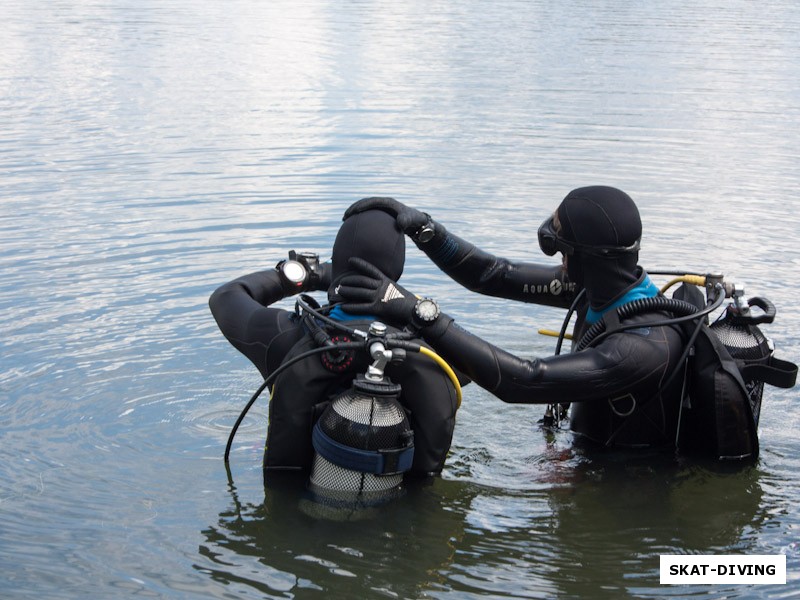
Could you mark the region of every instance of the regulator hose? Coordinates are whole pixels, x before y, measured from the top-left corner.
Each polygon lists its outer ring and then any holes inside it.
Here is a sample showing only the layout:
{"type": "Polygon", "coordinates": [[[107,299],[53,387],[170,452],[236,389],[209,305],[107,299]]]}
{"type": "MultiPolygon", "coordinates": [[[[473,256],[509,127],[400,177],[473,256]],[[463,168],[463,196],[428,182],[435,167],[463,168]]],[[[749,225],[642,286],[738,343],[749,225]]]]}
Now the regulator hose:
{"type": "Polygon", "coordinates": [[[390,347],[396,347],[420,353],[434,360],[437,364],[445,373],[451,381],[455,389],[457,401],[457,408],[460,408],[462,401],[462,389],[457,376],[451,367],[442,357],[432,350],[422,345],[406,341],[394,340],[389,339],[386,344],[390,347]]]}
{"type": "MultiPolygon", "coordinates": [[[[275,369],[262,383],[244,407],[232,428],[228,438],[224,455],[224,461],[227,469],[229,462],[229,457],[234,438],[247,413],[266,387],[273,383],[279,374],[295,363],[311,356],[332,350],[363,349],[365,345],[364,341],[352,342],[333,342],[329,339],[325,339],[325,333],[312,327],[310,332],[315,342],[322,345],[295,356],[275,369]]],[[[457,408],[460,408],[462,400],[462,391],[458,377],[446,361],[432,350],[418,344],[401,339],[412,334],[400,333],[386,335],[387,345],[414,351],[422,354],[434,360],[450,379],[455,388],[457,401],[457,408]]],[[[346,332],[354,336],[367,337],[365,332],[348,327],[323,315],[304,301],[298,298],[297,304],[301,309],[335,328],[346,332]]]]}
{"type": "Polygon", "coordinates": [[[566,332],[569,322],[579,303],[586,293],[585,287],[576,295],[569,308],[559,333],[557,344],[555,350],[556,355],[560,354],[564,339],[568,337],[566,332]]]}
{"type": "Polygon", "coordinates": [[[613,333],[628,329],[671,325],[693,320],[703,317],[717,309],[724,301],[725,294],[723,289],[717,288],[717,298],[705,308],[699,309],[694,305],[686,301],[660,296],[640,299],[620,306],[616,310],[619,321],[640,314],[659,311],[670,312],[679,316],[671,319],[665,319],[649,322],[639,322],[626,325],[622,324],[618,327],[609,331],[604,320],[599,321],[590,327],[581,339],[577,347],[577,351],[583,350],[589,346],[597,343],[604,338],[613,333]]]}
{"type": "MultiPolygon", "coordinates": [[[[290,366],[301,360],[313,355],[331,350],[331,347],[326,345],[309,350],[294,357],[282,364],[269,375],[259,387],[242,410],[231,430],[227,443],[224,456],[226,466],[229,462],[229,455],[235,435],[241,423],[249,410],[266,387],[275,381],[278,375],[290,366]]],[[[345,342],[343,343],[338,343],[334,346],[338,349],[363,348],[364,342],[345,342]]]]}
{"type": "Polygon", "coordinates": [[[663,294],[671,287],[675,284],[683,282],[692,284],[701,287],[706,286],[706,277],[701,275],[689,274],[685,274],[674,278],[665,284],[660,291],[663,294]]]}
{"type": "Polygon", "coordinates": [[[347,326],[342,323],[322,314],[322,313],[314,308],[305,300],[302,294],[296,301],[296,306],[300,309],[304,310],[333,328],[349,334],[354,337],[359,337],[364,339],[368,336],[366,332],[353,328],[347,326]]]}

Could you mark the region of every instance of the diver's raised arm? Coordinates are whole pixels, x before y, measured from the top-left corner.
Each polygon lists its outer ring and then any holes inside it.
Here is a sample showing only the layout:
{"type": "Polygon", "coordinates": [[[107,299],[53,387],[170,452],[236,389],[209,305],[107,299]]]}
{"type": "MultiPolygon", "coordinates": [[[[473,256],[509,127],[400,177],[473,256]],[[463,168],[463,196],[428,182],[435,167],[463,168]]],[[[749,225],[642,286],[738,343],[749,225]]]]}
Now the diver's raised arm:
{"type": "Polygon", "coordinates": [[[537,304],[568,308],[575,296],[575,286],[569,282],[565,271],[561,265],[548,265],[517,261],[496,256],[451,233],[439,223],[430,221],[435,232],[427,243],[415,242],[441,270],[454,280],[471,291],[490,296],[537,304]]]}
{"type": "Polygon", "coordinates": [[[455,281],[469,290],[486,295],[526,302],[567,308],[575,296],[575,286],[570,283],[561,265],[546,265],[512,261],[489,253],[449,231],[440,223],[434,220],[426,213],[407,206],[393,198],[373,197],[359,200],[345,211],[345,218],[358,212],[374,209],[382,210],[395,217],[399,226],[430,259],[445,273],[455,281]]]}
{"type": "Polygon", "coordinates": [[[224,284],[214,291],[209,300],[210,310],[217,320],[234,315],[229,326],[219,323],[224,333],[241,325],[246,325],[253,312],[267,307],[285,298],[302,292],[325,290],[330,283],[330,263],[320,264],[317,256],[310,253],[298,254],[291,250],[288,260],[280,260],[274,268],[245,275],[224,284]]]}
{"type": "Polygon", "coordinates": [[[297,255],[291,252],[288,260],[282,260],[273,268],[244,275],[222,285],[213,292],[209,299],[210,310],[224,336],[259,368],[266,377],[270,367],[265,360],[271,341],[287,328],[292,312],[270,306],[283,299],[301,292],[326,289],[330,282],[330,263],[319,265],[314,254],[306,253],[297,255]]]}

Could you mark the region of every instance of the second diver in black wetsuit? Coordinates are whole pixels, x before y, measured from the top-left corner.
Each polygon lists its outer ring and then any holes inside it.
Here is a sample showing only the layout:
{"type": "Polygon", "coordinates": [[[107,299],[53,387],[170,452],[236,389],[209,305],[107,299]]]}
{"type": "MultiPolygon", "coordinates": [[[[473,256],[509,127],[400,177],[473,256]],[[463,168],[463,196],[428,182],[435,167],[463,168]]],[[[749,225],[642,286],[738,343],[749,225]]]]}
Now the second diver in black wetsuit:
{"type": "MultiPolygon", "coordinates": [[[[461,328],[430,299],[419,300],[366,262],[355,258],[351,263],[360,273],[343,278],[338,292],[347,300],[343,307],[350,312],[374,314],[398,326],[414,323],[425,340],[454,367],[505,402],[547,404],[571,403],[570,429],[600,444],[631,447],[675,445],[681,399],[682,377],[669,377],[677,365],[687,340],[676,325],[632,328],[607,335],[595,345],[568,354],[525,360],[503,350],[461,328]]],[[[497,297],[568,308],[579,294],[574,338],[577,342],[590,326],[615,308],[638,299],[654,297],[660,293],[637,261],[642,228],[638,209],[629,195],[613,187],[593,186],[572,190],[539,229],[540,246],[547,255],[563,254],[563,265],[549,266],[506,260],[483,251],[450,232],[427,215],[390,198],[367,198],[352,205],[344,216],[375,207],[387,211],[425,254],[450,277],[470,290],[497,297]]],[[[654,322],[654,313],[632,316],[625,324],[654,322]]]]}

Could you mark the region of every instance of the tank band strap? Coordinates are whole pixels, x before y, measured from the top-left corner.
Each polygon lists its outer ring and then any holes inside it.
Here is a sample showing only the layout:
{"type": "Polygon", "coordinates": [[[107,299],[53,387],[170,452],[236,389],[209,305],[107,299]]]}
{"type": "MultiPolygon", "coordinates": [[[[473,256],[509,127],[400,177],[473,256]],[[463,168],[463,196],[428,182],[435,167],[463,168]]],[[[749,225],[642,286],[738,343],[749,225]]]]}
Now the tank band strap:
{"type": "Polygon", "coordinates": [[[413,461],[414,449],[413,443],[410,438],[408,447],[401,448],[383,449],[375,451],[359,449],[344,445],[334,440],[323,431],[319,423],[313,427],[312,438],[313,447],[318,454],[330,462],[348,470],[370,473],[377,475],[394,475],[410,470],[413,461]]]}
{"type": "Polygon", "coordinates": [[[746,380],[752,379],[766,383],[773,386],[787,389],[794,387],[797,378],[798,366],[793,363],[773,357],[770,357],[768,364],[747,364],[746,360],[742,366],[737,362],[743,377],[746,380]]]}

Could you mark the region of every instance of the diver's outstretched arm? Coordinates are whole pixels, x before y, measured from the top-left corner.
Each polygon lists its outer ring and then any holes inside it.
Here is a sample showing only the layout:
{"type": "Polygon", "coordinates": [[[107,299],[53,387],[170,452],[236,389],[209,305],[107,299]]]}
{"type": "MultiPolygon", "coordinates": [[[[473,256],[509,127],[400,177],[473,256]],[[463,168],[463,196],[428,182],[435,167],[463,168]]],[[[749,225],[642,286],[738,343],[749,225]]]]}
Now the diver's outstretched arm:
{"type": "Polygon", "coordinates": [[[422,301],[367,262],[357,258],[351,258],[349,264],[358,274],[347,275],[340,282],[339,293],[346,300],[342,307],[349,313],[374,315],[400,327],[413,323],[423,338],[452,366],[505,402],[543,404],[580,401],[613,396],[651,375],[653,361],[643,354],[656,346],[648,343],[641,349],[640,336],[626,335],[623,342],[608,346],[601,344],[578,353],[526,360],[505,351],[461,328],[447,315],[421,315],[418,310],[422,301]]]}
{"type": "Polygon", "coordinates": [[[415,241],[416,245],[444,272],[458,283],[470,290],[481,294],[525,302],[567,308],[575,298],[575,286],[569,282],[561,265],[555,266],[513,261],[491,254],[450,232],[441,224],[431,220],[434,236],[426,242],[415,241]]]}
{"type": "Polygon", "coordinates": [[[399,226],[430,259],[444,272],[458,283],[472,291],[486,295],[526,302],[568,308],[575,296],[575,286],[567,280],[565,271],[561,265],[554,266],[512,261],[491,254],[480,249],[473,244],[449,232],[442,224],[435,221],[427,214],[407,206],[392,198],[365,198],[351,205],[344,214],[345,219],[355,213],[374,209],[383,210],[395,217],[399,226]]]}
{"type": "Polygon", "coordinates": [[[549,404],[585,401],[617,397],[651,375],[653,362],[647,354],[653,351],[652,345],[642,344],[631,334],[611,346],[603,345],[580,352],[529,360],[518,357],[478,337],[461,327],[449,316],[441,314],[435,324],[420,331],[423,338],[445,361],[501,400],[508,403],[549,404]]]}

